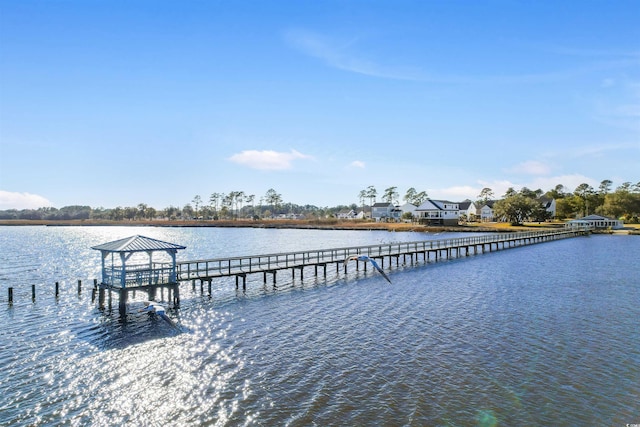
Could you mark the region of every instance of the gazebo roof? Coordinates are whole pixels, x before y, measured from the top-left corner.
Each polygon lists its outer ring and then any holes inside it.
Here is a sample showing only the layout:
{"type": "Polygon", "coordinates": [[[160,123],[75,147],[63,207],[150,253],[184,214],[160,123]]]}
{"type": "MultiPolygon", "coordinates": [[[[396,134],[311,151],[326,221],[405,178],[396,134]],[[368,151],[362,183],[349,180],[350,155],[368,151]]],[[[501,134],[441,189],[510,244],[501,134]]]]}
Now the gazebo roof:
{"type": "Polygon", "coordinates": [[[157,251],[176,251],[180,249],[184,249],[187,247],[162,241],[139,235],[126,238],[106,243],[92,247],[91,249],[99,250],[105,252],[116,252],[121,253],[157,251]]]}

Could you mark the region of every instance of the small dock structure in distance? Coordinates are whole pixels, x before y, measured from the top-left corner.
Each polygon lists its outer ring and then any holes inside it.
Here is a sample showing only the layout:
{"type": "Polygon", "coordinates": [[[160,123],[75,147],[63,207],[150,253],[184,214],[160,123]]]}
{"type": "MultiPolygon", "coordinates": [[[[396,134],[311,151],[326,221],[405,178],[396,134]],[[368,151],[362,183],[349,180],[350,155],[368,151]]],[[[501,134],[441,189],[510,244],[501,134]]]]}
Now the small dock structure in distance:
{"type": "Polygon", "coordinates": [[[102,262],[102,277],[99,286],[99,305],[104,307],[105,291],[109,291],[109,303],[111,299],[111,292],[117,292],[119,296],[119,309],[122,314],[126,312],[126,305],[129,293],[138,290],[147,291],[149,300],[155,299],[157,289],[167,288],[169,293],[169,300],[173,300],[174,305],[179,305],[179,283],[177,279],[177,265],[176,254],[178,250],[184,249],[187,247],[137,235],[126,238],[98,245],[91,248],[101,252],[102,262]],[[154,259],[154,255],[163,257],[163,260],[154,259]]]}
{"type": "MultiPolygon", "coordinates": [[[[272,276],[274,287],[276,283],[276,272],[283,270],[291,270],[293,279],[297,269],[302,280],[305,268],[314,268],[316,277],[320,267],[326,279],[327,266],[334,264],[338,274],[341,266],[347,274],[347,265],[344,261],[350,256],[365,255],[376,260],[384,268],[386,258],[392,266],[393,259],[399,266],[401,256],[405,265],[408,259],[411,265],[420,261],[439,260],[476,254],[589,234],[591,228],[576,228],[572,229],[559,229],[524,232],[506,233],[449,239],[416,241],[330,249],[324,249],[260,255],[186,261],[177,263],[177,282],[191,281],[195,289],[196,280],[200,281],[201,292],[206,281],[211,294],[212,279],[234,276],[237,289],[241,279],[243,288],[246,289],[246,278],[248,274],[262,274],[265,285],[268,275],[272,276]]],[[[356,260],[356,268],[360,269],[360,262],[356,260]]],[[[363,265],[366,272],[367,263],[363,265]]]]}

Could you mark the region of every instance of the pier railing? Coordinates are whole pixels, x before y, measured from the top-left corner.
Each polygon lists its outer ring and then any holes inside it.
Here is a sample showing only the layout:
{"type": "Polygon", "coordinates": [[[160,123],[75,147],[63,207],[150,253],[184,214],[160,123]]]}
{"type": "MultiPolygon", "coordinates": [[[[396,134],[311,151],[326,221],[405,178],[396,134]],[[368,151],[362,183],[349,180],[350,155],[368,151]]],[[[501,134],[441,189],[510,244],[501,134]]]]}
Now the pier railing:
{"type": "Polygon", "coordinates": [[[165,263],[153,263],[152,267],[148,264],[134,265],[127,265],[124,272],[119,268],[110,269],[104,271],[103,280],[104,284],[116,287],[132,288],[133,287],[141,287],[175,282],[176,273],[171,264],[165,263]]]}
{"type": "Polygon", "coordinates": [[[282,269],[297,268],[302,268],[306,266],[316,266],[342,262],[350,256],[359,255],[366,255],[372,258],[380,258],[444,250],[455,248],[489,245],[496,245],[507,242],[523,241],[553,237],[555,239],[583,234],[589,229],[560,229],[537,231],[486,235],[447,239],[389,243],[328,249],[311,250],[260,255],[197,260],[177,263],[177,277],[178,281],[245,275],[250,273],[271,272],[282,269]]]}

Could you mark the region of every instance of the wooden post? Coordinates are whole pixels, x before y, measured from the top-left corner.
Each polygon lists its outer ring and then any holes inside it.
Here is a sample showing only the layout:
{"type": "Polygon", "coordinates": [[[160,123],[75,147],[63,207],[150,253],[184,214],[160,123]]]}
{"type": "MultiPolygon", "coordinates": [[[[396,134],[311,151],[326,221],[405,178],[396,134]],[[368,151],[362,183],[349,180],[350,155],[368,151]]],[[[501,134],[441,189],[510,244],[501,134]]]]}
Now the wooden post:
{"type": "Polygon", "coordinates": [[[78,294],[81,294],[81,287],[82,283],[81,280],[78,280],[78,294]]]}
{"type": "Polygon", "coordinates": [[[121,289],[119,292],[119,312],[121,316],[122,316],[126,314],[126,306],[128,293],[127,289],[121,289]]]}
{"type": "Polygon", "coordinates": [[[95,302],[96,288],[94,288],[96,287],[92,288],[92,292],[91,301],[93,303],[95,302]]]}
{"type": "Polygon", "coordinates": [[[58,298],[59,294],[59,282],[55,282],[55,297],[58,298]]]}
{"type": "Polygon", "coordinates": [[[13,289],[14,288],[10,287],[8,289],[8,303],[11,304],[13,303],[13,289]]]}
{"type": "Polygon", "coordinates": [[[32,285],[32,300],[35,301],[36,297],[36,285],[32,285]]]}

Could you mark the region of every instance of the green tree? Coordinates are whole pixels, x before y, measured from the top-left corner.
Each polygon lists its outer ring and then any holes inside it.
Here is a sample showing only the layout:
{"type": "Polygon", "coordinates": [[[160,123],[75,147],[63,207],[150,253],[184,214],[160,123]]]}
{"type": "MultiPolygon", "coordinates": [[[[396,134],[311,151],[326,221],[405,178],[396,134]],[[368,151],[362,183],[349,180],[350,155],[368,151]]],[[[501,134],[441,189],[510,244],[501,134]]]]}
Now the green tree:
{"type": "Polygon", "coordinates": [[[183,219],[192,219],[195,215],[194,209],[193,208],[190,204],[186,204],[183,208],[182,211],[182,215],[183,219]]]}
{"type": "Polygon", "coordinates": [[[518,194],[513,187],[509,187],[506,191],[503,197],[504,198],[508,198],[513,196],[517,194],[518,194]]]}
{"type": "Polygon", "coordinates": [[[202,196],[196,195],[192,201],[192,202],[195,207],[194,213],[194,217],[198,218],[198,214],[199,208],[202,203],[202,198],[200,197],[202,196]]]}
{"type": "Polygon", "coordinates": [[[145,203],[140,203],[137,207],[136,218],[139,219],[145,219],[146,217],[146,210],[148,209],[148,205],[144,204],[145,203]]]}
{"type": "Polygon", "coordinates": [[[419,191],[415,196],[413,200],[412,204],[416,206],[419,206],[425,202],[428,198],[428,194],[424,191],[419,191]]]}
{"type": "Polygon", "coordinates": [[[403,200],[408,203],[412,203],[417,193],[417,190],[413,187],[412,187],[408,189],[403,197],[403,200]]]}
{"type": "Polygon", "coordinates": [[[581,183],[574,191],[574,195],[580,199],[581,203],[580,209],[583,216],[588,216],[590,211],[590,203],[592,206],[593,198],[595,192],[593,188],[589,185],[585,183],[581,183]]]}
{"type": "Polygon", "coordinates": [[[218,209],[218,205],[221,199],[221,195],[218,193],[212,193],[210,196],[209,200],[213,213],[214,217],[214,219],[217,214],[218,209]]]}
{"type": "Polygon", "coordinates": [[[139,210],[135,207],[125,207],[124,212],[124,217],[129,220],[131,221],[131,220],[135,219],[138,214],[139,210]]]}
{"type": "Polygon", "coordinates": [[[548,197],[556,200],[561,199],[567,196],[567,195],[565,191],[565,187],[561,184],[557,184],[554,189],[548,191],[548,192],[544,195],[548,197]]]}
{"type": "Polygon", "coordinates": [[[484,188],[483,188],[478,196],[478,200],[479,208],[487,204],[489,200],[493,200],[494,194],[491,188],[486,187],[484,188]]]}
{"type": "Polygon", "coordinates": [[[520,225],[525,219],[529,218],[536,207],[540,205],[537,201],[521,194],[515,194],[498,201],[494,205],[495,216],[499,218],[504,218],[512,224],[515,225],[520,225]]]}
{"type": "Polygon", "coordinates": [[[267,204],[271,206],[272,210],[276,212],[278,211],[280,206],[282,203],[282,196],[278,193],[272,188],[271,188],[266,192],[265,196],[265,200],[267,204]]]}
{"type": "Polygon", "coordinates": [[[383,196],[383,200],[387,202],[388,203],[392,203],[398,199],[399,195],[397,191],[397,187],[390,187],[386,189],[383,196]]]}
{"type": "Polygon", "coordinates": [[[366,190],[366,194],[370,201],[370,205],[372,206],[375,202],[377,194],[377,191],[374,186],[370,185],[366,190]]]}

